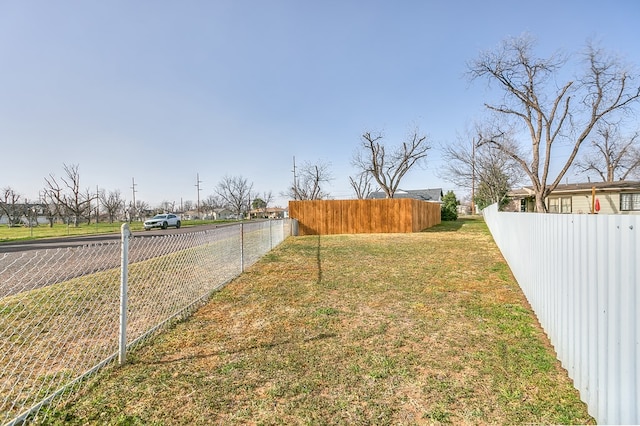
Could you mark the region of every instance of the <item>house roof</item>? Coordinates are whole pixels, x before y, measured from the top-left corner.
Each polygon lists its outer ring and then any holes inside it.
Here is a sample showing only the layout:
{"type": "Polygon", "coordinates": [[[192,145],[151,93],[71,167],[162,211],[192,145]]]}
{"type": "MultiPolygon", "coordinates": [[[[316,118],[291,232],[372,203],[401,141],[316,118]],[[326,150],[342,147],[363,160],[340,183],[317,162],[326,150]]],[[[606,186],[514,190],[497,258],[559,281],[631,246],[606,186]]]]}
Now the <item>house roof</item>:
{"type": "MultiPolygon", "coordinates": [[[[410,198],[417,199],[425,201],[435,201],[440,202],[442,198],[443,193],[441,188],[434,188],[432,189],[406,190],[398,189],[394,194],[394,198],[410,198]]],[[[368,198],[373,199],[377,199],[386,198],[386,194],[382,191],[377,191],[370,194],[368,198]]]]}
{"type": "MultiPolygon", "coordinates": [[[[559,184],[552,192],[553,194],[572,193],[580,193],[591,192],[593,187],[599,192],[618,192],[626,190],[640,190],[640,182],[636,181],[616,181],[614,182],[593,182],[564,184],[559,184]]],[[[511,191],[509,195],[513,197],[520,197],[533,196],[535,193],[532,186],[526,186],[520,189],[511,191]]]]}
{"type": "Polygon", "coordinates": [[[279,213],[284,212],[288,209],[286,209],[279,207],[269,207],[265,209],[251,209],[250,212],[253,213],[279,213]]]}

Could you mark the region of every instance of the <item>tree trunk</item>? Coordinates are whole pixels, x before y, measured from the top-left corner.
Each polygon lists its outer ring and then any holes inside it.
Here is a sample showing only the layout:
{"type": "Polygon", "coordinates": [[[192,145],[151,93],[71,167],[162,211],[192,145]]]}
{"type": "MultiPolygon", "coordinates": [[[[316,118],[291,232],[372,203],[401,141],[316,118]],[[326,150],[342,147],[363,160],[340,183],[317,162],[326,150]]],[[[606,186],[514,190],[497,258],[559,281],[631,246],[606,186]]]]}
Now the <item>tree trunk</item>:
{"type": "Polygon", "coordinates": [[[535,201],[536,199],[536,212],[539,213],[546,213],[548,212],[544,199],[545,198],[542,193],[538,192],[537,191],[535,201]]]}

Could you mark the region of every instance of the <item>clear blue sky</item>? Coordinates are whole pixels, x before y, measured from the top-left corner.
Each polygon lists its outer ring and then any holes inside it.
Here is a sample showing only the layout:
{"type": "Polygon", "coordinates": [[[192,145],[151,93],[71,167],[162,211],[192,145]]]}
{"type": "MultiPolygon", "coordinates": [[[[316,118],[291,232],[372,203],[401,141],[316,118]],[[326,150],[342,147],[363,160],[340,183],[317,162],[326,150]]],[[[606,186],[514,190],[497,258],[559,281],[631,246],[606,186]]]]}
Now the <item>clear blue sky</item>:
{"type": "Polygon", "coordinates": [[[329,162],[334,180],[326,189],[336,198],[353,198],[347,177],[356,173],[349,162],[363,131],[383,131],[389,143],[398,143],[415,126],[428,135],[434,147],[425,168],[413,170],[401,184],[401,189],[441,188],[457,190],[458,199],[467,195],[439,177],[437,171],[442,166],[438,145],[452,142],[484,114],[483,103],[499,96],[482,82],[471,83],[465,78],[466,64],[482,50],[493,49],[506,37],[529,32],[537,38],[540,56],[556,51],[576,52],[591,38],[640,67],[640,2],[635,0],[583,1],[418,1],[292,0],[138,1],[0,1],[0,189],[9,186],[30,200],[36,198],[47,174],[63,175],[63,163],[79,165],[82,188],[118,189],[130,201],[132,177],[136,183],[136,197],[154,206],[165,201],[196,200],[196,173],[201,179],[201,198],[211,194],[224,175],[246,177],[257,192],[272,191],[276,198],[274,205],[286,206],[286,200],[278,195],[292,182],[292,161],[329,162]]]}

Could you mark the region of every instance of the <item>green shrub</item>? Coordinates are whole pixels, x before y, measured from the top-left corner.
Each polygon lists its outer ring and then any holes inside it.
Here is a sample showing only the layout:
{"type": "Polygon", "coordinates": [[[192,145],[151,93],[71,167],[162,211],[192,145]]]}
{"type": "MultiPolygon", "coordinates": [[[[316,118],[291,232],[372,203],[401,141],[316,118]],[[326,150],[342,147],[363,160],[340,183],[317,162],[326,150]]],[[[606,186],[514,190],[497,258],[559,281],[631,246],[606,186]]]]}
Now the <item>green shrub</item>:
{"type": "Polygon", "coordinates": [[[442,201],[443,203],[441,207],[441,221],[453,221],[457,220],[458,216],[457,207],[459,203],[453,191],[449,191],[443,196],[442,201]]]}

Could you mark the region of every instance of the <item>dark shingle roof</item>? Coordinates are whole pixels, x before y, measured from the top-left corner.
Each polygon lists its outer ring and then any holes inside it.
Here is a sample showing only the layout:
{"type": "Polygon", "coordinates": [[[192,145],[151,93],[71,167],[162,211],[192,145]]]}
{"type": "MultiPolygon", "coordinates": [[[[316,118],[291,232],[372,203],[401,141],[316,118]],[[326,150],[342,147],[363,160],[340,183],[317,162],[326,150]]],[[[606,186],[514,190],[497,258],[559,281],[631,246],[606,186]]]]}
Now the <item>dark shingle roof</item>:
{"type": "MultiPolygon", "coordinates": [[[[442,197],[443,193],[441,188],[434,188],[432,189],[408,190],[403,190],[399,189],[394,193],[394,198],[409,198],[422,200],[424,201],[441,202],[442,197]]],[[[378,191],[370,194],[368,198],[373,199],[377,199],[386,198],[386,194],[382,191],[378,191]]]]}
{"type": "MultiPolygon", "coordinates": [[[[614,182],[593,182],[564,184],[560,184],[554,189],[553,194],[564,193],[589,192],[594,188],[600,192],[630,190],[640,190],[640,182],[636,181],[618,181],[614,182]]],[[[534,191],[532,186],[526,186],[521,189],[510,191],[510,196],[514,197],[521,196],[532,196],[534,191]]]]}

